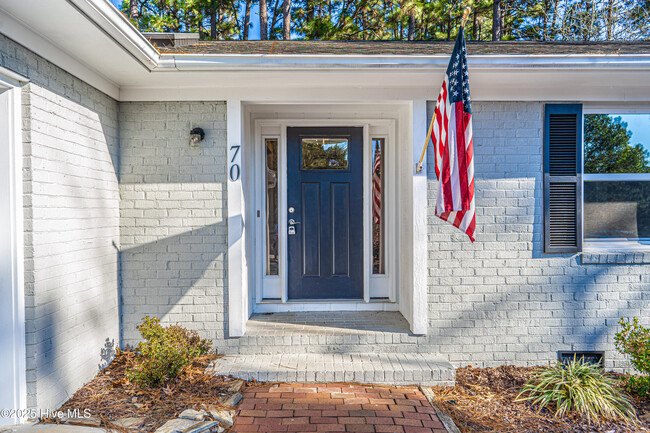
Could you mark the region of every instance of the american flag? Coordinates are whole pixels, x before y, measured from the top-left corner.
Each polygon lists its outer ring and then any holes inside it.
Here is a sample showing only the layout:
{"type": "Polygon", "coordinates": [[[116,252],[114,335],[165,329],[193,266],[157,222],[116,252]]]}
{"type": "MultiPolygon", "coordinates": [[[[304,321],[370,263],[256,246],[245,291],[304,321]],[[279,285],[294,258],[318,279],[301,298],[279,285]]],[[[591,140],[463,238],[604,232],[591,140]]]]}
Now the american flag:
{"type": "Polygon", "coordinates": [[[435,152],[435,169],[439,184],[435,213],[439,218],[452,224],[467,234],[474,243],[475,219],[474,177],[472,120],[464,29],[461,27],[443,83],[437,102],[432,122],[431,136],[435,152]]]}
{"type": "Polygon", "coordinates": [[[375,224],[380,224],[381,218],[382,199],[381,192],[382,188],[381,181],[381,149],[378,142],[375,148],[375,158],[373,170],[373,216],[375,224]]]}

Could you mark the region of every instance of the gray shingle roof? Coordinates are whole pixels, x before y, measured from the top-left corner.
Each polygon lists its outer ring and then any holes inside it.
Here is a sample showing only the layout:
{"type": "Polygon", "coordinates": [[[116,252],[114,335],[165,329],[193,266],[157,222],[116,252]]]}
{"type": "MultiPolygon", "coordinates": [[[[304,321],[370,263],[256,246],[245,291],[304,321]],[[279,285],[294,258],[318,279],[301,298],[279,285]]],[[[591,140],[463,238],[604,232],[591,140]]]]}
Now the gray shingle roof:
{"type": "MultiPolygon", "coordinates": [[[[443,41],[299,41],[202,41],[198,43],[181,47],[158,47],[160,53],[212,54],[228,55],[233,54],[294,55],[449,55],[453,48],[453,42],[443,41]]],[[[500,42],[479,42],[467,41],[467,50],[469,55],[554,55],[577,54],[650,54],[650,41],[582,42],[544,42],[522,41],[500,42]]]]}

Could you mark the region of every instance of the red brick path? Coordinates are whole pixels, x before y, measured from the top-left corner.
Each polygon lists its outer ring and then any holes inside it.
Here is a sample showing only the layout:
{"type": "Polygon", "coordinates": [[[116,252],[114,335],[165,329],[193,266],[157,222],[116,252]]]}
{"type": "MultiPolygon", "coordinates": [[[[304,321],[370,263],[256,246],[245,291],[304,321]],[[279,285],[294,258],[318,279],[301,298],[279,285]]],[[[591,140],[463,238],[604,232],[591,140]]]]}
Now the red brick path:
{"type": "Polygon", "coordinates": [[[341,384],[282,384],[250,389],[244,393],[244,397],[238,409],[232,432],[388,432],[411,433],[446,433],[435,412],[422,393],[415,387],[390,387],[341,384]]]}

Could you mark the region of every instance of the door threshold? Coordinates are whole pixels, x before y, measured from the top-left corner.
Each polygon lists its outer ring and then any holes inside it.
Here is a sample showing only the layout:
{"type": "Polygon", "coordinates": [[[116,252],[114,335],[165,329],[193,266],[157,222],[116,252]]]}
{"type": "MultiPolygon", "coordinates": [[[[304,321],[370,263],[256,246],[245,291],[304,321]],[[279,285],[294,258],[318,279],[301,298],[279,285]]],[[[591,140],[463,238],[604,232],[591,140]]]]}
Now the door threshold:
{"type": "Polygon", "coordinates": [[[292,301],[284,303],[278,302],[260,302],[255,304],[254,309],[254,313],[294,312],[321,311],[398,311],[399,307],[398,302],[386,302],[385,300],[371,301],[370,302],[358,301],[351,302],[349,301],[332,301],[322,302],[324,301],[300,302],[292,301]]]}
{"type": "Polygon", "coordinates": [[[263,299],[257,303],[260,304],[313,304],[344,303],[355,304],[378,303],[395,303],[388,298],[372,298],[367,302],[362,299],[301,299],[287,300],[286,302],[282,302],[280,298],[270,298],[268,299],[263,299]]]}

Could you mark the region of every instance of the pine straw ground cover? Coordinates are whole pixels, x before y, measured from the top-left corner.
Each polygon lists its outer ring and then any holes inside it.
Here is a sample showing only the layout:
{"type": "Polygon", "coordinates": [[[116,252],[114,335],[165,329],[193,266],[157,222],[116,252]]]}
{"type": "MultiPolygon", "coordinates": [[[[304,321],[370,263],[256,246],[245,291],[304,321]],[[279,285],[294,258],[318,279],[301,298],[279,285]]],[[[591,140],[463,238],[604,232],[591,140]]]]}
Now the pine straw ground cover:
{"type": "Polygon", "coordinates": [[[634,405],[641,420],[637,426],[613,422],[603,422],[591,425],[576,417],[555,418],[551,412],[545,409],[539,410],[527,402],[514,402],[526,382],[538,367],[521,367],[505,366],[494,368],[474,368],[470,366],[456,370],[456,385],[450,388],[434,387],[437,405],[451,416],[462,433],[497,432],[537,433],[610,432],[621,433],[650,431],[650,421],[643,419],[645,415],[650,413],[650,399],[632,396],[634,405]]]}
{"type": "MultiPolygon", "coordinates": [[[[220,399],[229,394],[228,389],[237,379],[224,376],[213,376],[205,373],[206,367],[220,355],[206,355],[200,356],[182,370],[178,378],[165,386],[154,388],[144,388],[130,382],[126,377],[126,370],[134,365],[135,352],[128,350],[120,352],[112,362],[91,381],[73,395],[60,409],[62,411],[78,409],[83,413],[84,409],[89,409],[92,417],[100,419],[103,425],[119,431],[128,431],[113,425],[115,421],[125,417],[140,417],[145,418],[144,426],[138,430],[144,433],[152,432],[168,420],[175,417],[186,409],[202,410],[209,406],[220,408],[220,399]]],[[[253,382],[248,382],[241,389],[257,385],[253,382]]],[[[48,423],[55,420],[43,420],[48,423]]]]}

